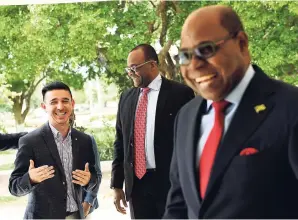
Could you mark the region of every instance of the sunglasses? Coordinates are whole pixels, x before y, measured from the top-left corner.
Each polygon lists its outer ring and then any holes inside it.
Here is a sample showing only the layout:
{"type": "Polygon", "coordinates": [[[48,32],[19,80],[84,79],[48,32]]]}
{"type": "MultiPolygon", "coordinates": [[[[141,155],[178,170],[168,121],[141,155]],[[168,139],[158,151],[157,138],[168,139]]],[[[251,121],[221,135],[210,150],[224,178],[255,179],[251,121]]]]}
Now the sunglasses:
{"type": "Polygon", "coordinates": [[[179,66],[180,65],[189,65],[192,59],[193,55],[197,58],[205,60],[215,55],[218,50],[219,50],[220,46],[226,42],[227,41],[237,36],[238,32],[237,32],[233,34],[230,34],[224,38],[216,41],[208,41],[200,44],[195,47],[196,48],[190,49],[183,49],[179,50],[177,57],[179,66]]]}
{"type": "Polygon", "coordinates": [[[143,66],[148,63],[152,62],[156,62],[155,61],[149,60],[150,61],[145,61],[145,62],[138,65],[135,65],[130,67],[126,67],[125,70],[127,74],[128,72],[128,74],[132,72],[134,74],[136,74],[138,68],[142,67],[143,66]]]}

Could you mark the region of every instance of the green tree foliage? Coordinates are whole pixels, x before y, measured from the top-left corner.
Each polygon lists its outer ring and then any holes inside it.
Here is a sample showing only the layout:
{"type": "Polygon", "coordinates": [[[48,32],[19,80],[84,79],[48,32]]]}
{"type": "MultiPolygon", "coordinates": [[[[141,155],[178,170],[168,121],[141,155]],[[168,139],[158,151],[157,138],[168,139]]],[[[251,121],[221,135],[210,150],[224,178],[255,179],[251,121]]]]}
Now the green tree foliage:
{"type": "Polygon", "coordinates": [[[254,62],[262,67],[268,75],[285,81],[292,84],[298,85],[298,76],[297,78],[298,70],[298,6],[297,2],[291,1],[292,2],[283,1],[273,2],[269,1],[267,2],[251,2],[243,4],[243,2],[232,2],[231,5],[240,15],[243,21],[250,39],[250,48],[254,62]]]}
{"type": "Polygon", "coordinates": [[[142,43],[149,43],[157,47],[159,54],[161,71],[163,75],[176,80],[181,80],[179,70],[175,65],[175,61],[169,52],[171,47],[178,48],[181,28],[185,19],[190,12],[202,6],[214,4],[223,4],[230,5],[240,14],[249,37],[253,62],[259,64],[270,76],[281,79],[293,84],[297,84],[298,52],[298,4],[294,1],[250,1],[246,2],[232,1],[166,1],[153,0],[149,1],[115,1],[46,5],[12,6],[0,7],[0,73],[5,75],[9,90],[19,95],[9,97],[13,102],[13,109],[16,119],[19,124],[23,122],[30,107],[30,98],[37,85],[43,80],[59,79],[78,89],[82,87],[84,80],[93,78],[97,75],[108,83],[113,82],[120,88],[119,92],[132,85],[124,71],[128,53],[136,45],[142,43]]]}
{"type": "Polygon", "coordinates": [[[8,95],[13,104],[12,109],[18,126],[23,124],[26,116],[30,109],[30,101],[33,93],[37,86],[44,80],[61,80],[76,88],[81,88],[83,85],[83,77],[80,71],[79,66],[70,59],[65,58],[64,51],[64,47],[68,41],[67,37],[68,26],[67,24],[60,28],[60,26],[44,14],[40,15],[42,7],[36,6],[7,6],[5,7],[0,7],[0,42],[1,46],[0,59],[1,64],[0,68],[1,72],[5,77],[8,88],[14,95],[8,95]]]}

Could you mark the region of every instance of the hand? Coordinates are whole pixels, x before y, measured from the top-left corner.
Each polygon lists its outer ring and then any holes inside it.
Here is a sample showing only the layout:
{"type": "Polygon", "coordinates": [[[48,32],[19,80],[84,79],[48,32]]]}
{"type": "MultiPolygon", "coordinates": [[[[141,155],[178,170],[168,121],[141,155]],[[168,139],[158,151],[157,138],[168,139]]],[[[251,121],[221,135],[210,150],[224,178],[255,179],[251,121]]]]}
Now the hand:
{"type": "Polygon", "coordinates": [[[35,168],[33,160],[30,160],[30,163],[28,171],[30,180],[30,182],[35,184],[38,183],[42,182],[47,179],[54,177],[54,173],[55,171],[53,167],[54,166],[50,166],[46,165],[36,168],[35,168]]]}
{"type": "Polygon", "coordinates": [[[114,204],[115,206],[117,211],[123,214],[126,214],[126,210],[125,208],[121,206],[120,201],[121,199],[123,204],[127,209],[127,204],[125,198],[124,191],[121,189],[114,189],[114,204]]]}
{"type": "Polygon", "coordinates": [[[73,176],[73,178],[76,180],[72,180],[72,182],[82,186],[86,186],[89,182],[91,178],[91,174],[89,170],[89,163],[86,163],[85,165],[85,169],[84,171],[80,170],[76,170],[72,172],[73,176]]]}
{"type": "Polygon", "coordinates": [[[82,203],[83,208],[84,216],[85,217],[89,214],[91,206],[89,203],[85,202],[82,203]]]}

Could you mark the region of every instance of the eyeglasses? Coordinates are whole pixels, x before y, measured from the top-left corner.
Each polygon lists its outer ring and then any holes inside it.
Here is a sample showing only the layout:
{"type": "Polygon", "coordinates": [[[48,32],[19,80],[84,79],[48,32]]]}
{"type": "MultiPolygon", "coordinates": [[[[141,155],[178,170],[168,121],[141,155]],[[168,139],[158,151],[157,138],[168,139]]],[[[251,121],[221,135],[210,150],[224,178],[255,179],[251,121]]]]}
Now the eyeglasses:
{"type": "Polygon", "coordinates": [[[237,32],[233,34],[230,34],[224,38],[213,42],[214,41],[210,41],[202,43],[196,46],[195,48],[191,49],[182,49],[179,51],[177,56],[179,65],[189,65],[194,54],[196,57],[197,58],[205,60],[215,55],[218,50],[219,50],[220,46],[230,39],[231,39],[237,36],[238,32],[237,32]]]}
{"type": "Polygon", "coordinates": [[[148,60],[150,61],[145,61],[145,62],[138,65],[135,65],[130,67],[126,67],[125,70],[128,74],[132,72],[135,74],[137,71],[137,69],[148,63],[152,62],[156,62],[152,60],[148,60]]]}

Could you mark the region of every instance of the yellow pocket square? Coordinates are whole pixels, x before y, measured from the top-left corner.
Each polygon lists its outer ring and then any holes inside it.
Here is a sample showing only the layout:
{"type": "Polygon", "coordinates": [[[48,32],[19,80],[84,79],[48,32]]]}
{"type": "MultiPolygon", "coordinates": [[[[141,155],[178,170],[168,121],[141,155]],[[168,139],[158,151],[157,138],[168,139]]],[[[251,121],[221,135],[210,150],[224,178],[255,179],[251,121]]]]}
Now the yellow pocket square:
{"type": "Polygon", "coordinates": [[[266,106],[263,104],[259,105],[258,105],[254,107],[254,108],[257,114],[258,113],[262,111],[266,110],[266,106]]]}

